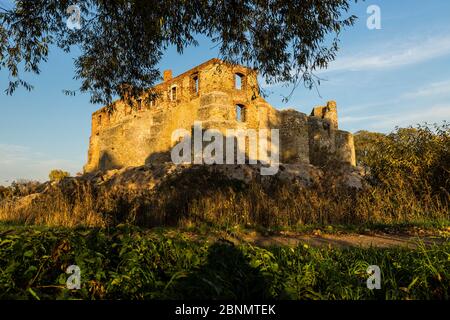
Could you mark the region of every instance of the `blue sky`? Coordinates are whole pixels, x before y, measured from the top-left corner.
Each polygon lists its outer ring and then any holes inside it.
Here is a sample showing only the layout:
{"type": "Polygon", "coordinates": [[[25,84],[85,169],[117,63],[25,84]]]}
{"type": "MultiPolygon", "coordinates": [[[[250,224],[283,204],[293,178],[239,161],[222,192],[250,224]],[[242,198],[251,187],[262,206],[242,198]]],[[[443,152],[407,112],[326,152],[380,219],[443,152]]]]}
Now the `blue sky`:
{"type": "MultiPolygon", "coordinates": [[[[292,90],[279,85],[265,88],[271,95],[266,99],[279,109],[291,107],[308,114],[314,106],[324,104],[328,100],[337,100],[341,129],[355,132],[362,129],[389,133],[396,126],[406,126],[426,122],[432,123],[450,119],[450,1],[444,0],[386,0],[360,2],[352,7],[352,13],[360,17],[356,25],[341,34],[341,49],[336,60],[327,71],[321,71],[319,75],[323,80],[318,92],[299,87],[287,103],[283,103],[282,98],[292,90]],[[369,5],[378,5],[381,10],[382,30],[369,30],[365,24],[368,17],[366,10],[369,5]]],[[[50,55],[48,63],[41,65],[42,74],[38,76],[31,75],[26,77],[36,88],[30,93],[21,88],[12,96],[8,96],[2,91],[7,87],[8,73],[0,69],[0,184],[9,184],[12,180],[20,178],[46,180],[49,171],[54,168],[64,169],[74,174],[81,171],[87,157],[91,113],[101,106],[89,104],[89,96],[80,94],[74,97],[63,96],[62,89],[77,89],[80,83],[74,80],[73,55],[67,55],[56,49],[50,55]]],[[[169,49],[160,63],[160,69],[172,69],[176,75],[218,55],[210,40],[200,38],[200,46],[187,49],[181,57],[174,49],[169,49]]]]}

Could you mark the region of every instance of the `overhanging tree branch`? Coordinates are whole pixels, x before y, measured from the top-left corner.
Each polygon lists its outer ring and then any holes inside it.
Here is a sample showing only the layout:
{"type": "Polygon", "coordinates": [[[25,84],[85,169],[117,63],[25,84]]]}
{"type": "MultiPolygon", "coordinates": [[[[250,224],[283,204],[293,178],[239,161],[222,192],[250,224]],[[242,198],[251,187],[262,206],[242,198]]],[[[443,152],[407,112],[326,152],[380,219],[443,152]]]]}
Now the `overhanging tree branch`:
{"type": "Polygon", "coordinates": [[[218,45],[220,57],[228,62],[244,64],[257,70],[271,83],[292,83],[296,89],[299,80],[311,89],[315,84],[314,72],[327,67],[329,62],[334,60],[338,48],[337,41],[339,34],[343,28],[353,25],[356,17],[347,15],[352,0],[313,0],[307,1],[285,0],[195,0],[188,1],[172,0],[87,0],[79,3],[82,19],[82,30],[68,30],[66,23],[68,16],[66,11],[71,2],[67,0],[16,0],[14,8],[7,13],[0,12],[0,68],[6,68],[13,78],[7,91],[11,95],[17,87],[24,84],[19,76],[19,66],[26,65],[25,71],[39,73],[39,64],[47,59],[50,46],[54,44],[68,52],[72,46],[78,46],[82,52],[75,61],[75,77],[82,81],[80,91],[90,93],[92,102],[108,104],[117,96],[137,97],[161,78],[157,66],[167,46],[174,45],[180,53],[187,47],[196,44],[195,36],[201,34],[213,39],[218,45]]]}

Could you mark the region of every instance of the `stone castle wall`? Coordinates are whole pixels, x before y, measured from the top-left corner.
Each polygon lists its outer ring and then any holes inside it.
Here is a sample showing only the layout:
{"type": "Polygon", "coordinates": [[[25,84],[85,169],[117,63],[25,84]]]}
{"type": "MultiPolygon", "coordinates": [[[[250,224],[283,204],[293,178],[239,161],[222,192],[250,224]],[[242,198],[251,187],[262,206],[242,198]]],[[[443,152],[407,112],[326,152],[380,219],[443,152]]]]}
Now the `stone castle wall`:
{"type": "Polygon", "coordinates": [[[337,111],[335,102],[329,102],[327,106],[314,108],[310,116],[294,110],[276,110],[259,95],[256,71],[240,66],[231,66],[217,59],[213,59],[173,79],[171,71],[164,72],[164,82],[154,87],[154,91],[159,94],[157,99],[148,104],[142,102],[133,108],[121,101],[116,102],[112,113],[105,107],[93,113],[91,135],[87,162],[85,172],[118,168],[170,161],[170,151],[173,146],[171,139],[173,130],[182,128],[191,131],[195,121],[201,121],[204,129],[216,129],[224,133],[226,129],[280,129],[280,159],[282,163],[309,163],[318,166],[332,156],[345,163],[355,165],[355,153],[352,133],[338,130],[337,111]],[[242,109],[242,119],[237,118],[237,108],[242,109]]]}

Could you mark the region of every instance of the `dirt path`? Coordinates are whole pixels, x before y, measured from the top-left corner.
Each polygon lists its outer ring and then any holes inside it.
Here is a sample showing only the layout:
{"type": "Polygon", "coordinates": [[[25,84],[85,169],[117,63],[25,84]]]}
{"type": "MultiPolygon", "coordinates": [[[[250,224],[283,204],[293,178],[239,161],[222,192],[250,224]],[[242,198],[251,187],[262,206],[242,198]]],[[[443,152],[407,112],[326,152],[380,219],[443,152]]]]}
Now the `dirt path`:
{"type": "Polygon", "coordinates": [[[387,234],[372,234],[368,235],[362,234],[349,234],[335,235],[331,234],[317,235],[303,235],[289,234],[270,236],[266,236],[255,234],[245,234],[234,238],[235,241],[252,243],[259,246],[272,246],[276,245],[285,246],[296,246],[301,243],[314,247],[325,247],[329,246],[337,248],[354,247],[375,247],[380,248],[399,247],[416,248],[422,242],[427,245],[438,244],[446,240],[440,237],[424,236],[395,235],[387,234]]]}

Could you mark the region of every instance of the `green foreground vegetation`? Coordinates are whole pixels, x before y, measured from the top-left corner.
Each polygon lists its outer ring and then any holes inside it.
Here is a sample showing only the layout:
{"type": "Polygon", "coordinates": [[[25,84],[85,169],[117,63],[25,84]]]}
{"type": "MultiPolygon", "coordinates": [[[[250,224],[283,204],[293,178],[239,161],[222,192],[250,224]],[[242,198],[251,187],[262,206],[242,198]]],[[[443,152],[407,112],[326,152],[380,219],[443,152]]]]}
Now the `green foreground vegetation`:
{"type": "Polygon", "coordinates": [[[450,295],[450,240],[430,247],[420,243],[416,249],[396,248],[385,249],[363,248],[336,249],[332,248],[312,248],[304,244],[293,247],[286,246],[263,248],[247,244],[235,245],[224,239],[192,239],[181,233],[169,235],[164,229],[147,230],[125,225],[108,229],[69,229],[34,227],[15,227],[1,226],[0,234],[0,299],[448,299],[450,295]],[[70,275],[65,273],[69,265],[78,265],[81,270],[81,290],[68,290],[65,283],[70,275]],[[379,265],[381,272],[381,290],[369,290],[366,285],[368,275],[366,271],[369,265],[379,265]]]}

